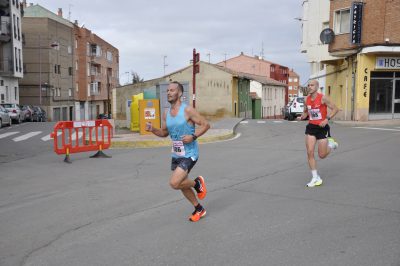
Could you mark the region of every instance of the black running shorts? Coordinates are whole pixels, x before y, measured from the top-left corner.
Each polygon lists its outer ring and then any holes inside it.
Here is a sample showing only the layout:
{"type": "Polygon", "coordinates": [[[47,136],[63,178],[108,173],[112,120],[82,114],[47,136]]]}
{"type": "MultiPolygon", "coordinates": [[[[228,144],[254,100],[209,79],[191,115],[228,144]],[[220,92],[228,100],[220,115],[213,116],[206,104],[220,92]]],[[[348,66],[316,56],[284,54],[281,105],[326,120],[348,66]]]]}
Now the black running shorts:
{"type": "Polygon", "coordinates": [[[196,164],[197,160],[192,160],[192,158],[172,158],[171,165],[171,170],[173,171],[178,167],[179,167],[189,173],[194,166],[196,164]]]}
{"type": "Polygon", "coordinates": [[[330,129],[329,125],[328,124],[324,127],[320,127],[319,125],[309,124],[306,127],[305,134],[308,135],[315,136],[317,140],[327,138],[328,132],[330,129]]]}

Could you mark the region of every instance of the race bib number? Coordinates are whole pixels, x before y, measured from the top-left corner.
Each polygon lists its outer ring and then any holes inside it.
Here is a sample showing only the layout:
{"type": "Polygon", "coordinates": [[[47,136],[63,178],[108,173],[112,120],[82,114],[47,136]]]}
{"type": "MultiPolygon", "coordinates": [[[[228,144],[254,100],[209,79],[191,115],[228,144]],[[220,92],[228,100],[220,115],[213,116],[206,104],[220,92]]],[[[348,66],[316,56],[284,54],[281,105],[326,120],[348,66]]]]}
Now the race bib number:
{"type": "Polygon", "coordinates": [[[173,141],[172,149],[172,153],[174,153],[178,156],[185,156],[185,150],[184,145],[182,141],[173,141]]]}
{"type": "Polygon", "coordinates": [[[320,111],[320,109],[309,109],[309,115],[310,113],[309,119],[312,120],[320,120],[322,119],[322,115],[320,111]]]}

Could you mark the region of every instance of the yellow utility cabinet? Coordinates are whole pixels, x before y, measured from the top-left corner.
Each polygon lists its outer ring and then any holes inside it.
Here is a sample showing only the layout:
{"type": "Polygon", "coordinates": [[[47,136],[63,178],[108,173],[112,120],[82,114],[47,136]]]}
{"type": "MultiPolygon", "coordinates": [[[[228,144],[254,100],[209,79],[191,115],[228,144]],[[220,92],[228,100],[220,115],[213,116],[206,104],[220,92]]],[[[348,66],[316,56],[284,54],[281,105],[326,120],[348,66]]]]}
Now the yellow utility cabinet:
{"type": "Polygon", "coordinates": [[[139,101],[139,110],[140,130],[140,134],[142,135],[147,134],[151,134],[153,133],[145,131],[146,122],[151,122],[153,127],[156,128],[160,128],[160,104],[159,99],[145,99],[139,101]]]}
{"type": "Polygon", "coordinates": [[[130,108],[131,118],[130,130],[133,131],[138,132],[139,130],[139,101],[143,99],[143,93],[139,93],[141,94],[134,95],[132,96],[132,100],[130,108]]]}

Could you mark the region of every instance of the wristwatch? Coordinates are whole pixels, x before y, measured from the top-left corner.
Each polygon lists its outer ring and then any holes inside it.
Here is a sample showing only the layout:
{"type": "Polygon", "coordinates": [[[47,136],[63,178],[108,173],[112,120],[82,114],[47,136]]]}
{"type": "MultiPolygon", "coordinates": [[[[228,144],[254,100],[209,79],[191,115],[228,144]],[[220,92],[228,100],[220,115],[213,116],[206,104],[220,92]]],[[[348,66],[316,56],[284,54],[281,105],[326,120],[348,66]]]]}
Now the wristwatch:
{"type": "Polygon", "coordinates": [[[194,134],[191,134],[193,138],[193,140],[196,140],[197,138],[198,137],[194,134]]]}

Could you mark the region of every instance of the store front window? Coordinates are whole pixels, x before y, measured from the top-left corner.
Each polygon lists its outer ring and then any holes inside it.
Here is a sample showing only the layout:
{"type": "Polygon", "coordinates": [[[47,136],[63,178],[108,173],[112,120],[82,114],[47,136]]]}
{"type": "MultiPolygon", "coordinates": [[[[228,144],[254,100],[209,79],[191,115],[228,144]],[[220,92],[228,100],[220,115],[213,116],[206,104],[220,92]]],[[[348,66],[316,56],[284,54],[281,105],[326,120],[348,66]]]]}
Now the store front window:
{"type": "Polygon", "coordinates": [[[369,109],[369,115],[371,119],[387,119],[400,118],[400,72],[371,72],[370,94],[369,109]]]}

